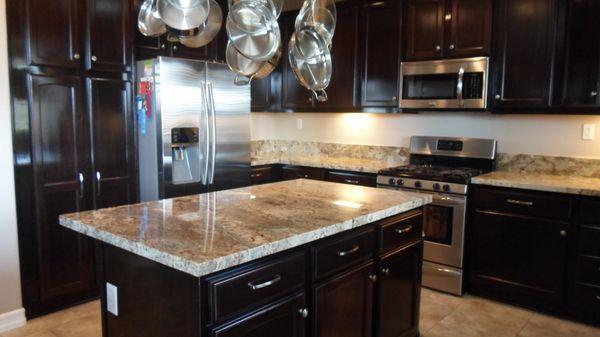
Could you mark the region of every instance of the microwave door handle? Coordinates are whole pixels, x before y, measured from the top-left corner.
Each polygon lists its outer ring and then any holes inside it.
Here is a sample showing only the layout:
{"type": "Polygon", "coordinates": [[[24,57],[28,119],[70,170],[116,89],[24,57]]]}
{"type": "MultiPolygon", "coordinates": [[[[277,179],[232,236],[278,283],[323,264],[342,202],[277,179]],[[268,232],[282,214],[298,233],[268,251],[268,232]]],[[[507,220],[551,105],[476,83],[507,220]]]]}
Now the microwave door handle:
{"type": "Polygon", "coordinates": [[[465,70],[461,67],[459,70],[458,74],[458,78],[456,90],[458,100],[458,104],[460,107],[464,106],[463,97],[464,77],[465,70]]]}

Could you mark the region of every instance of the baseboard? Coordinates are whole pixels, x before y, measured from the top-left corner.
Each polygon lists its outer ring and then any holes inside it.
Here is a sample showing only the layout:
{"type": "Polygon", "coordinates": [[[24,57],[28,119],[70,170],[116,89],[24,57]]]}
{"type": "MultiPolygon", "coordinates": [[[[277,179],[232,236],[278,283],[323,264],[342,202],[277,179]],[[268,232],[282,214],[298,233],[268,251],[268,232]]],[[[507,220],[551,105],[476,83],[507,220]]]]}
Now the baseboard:
{"type": "Polygon", "coordinates": [[[25,310],[22,308],[16,310],[2,314],[0,314],[0,333],[19,327],[25,325],[26,321],[25,310]]]}

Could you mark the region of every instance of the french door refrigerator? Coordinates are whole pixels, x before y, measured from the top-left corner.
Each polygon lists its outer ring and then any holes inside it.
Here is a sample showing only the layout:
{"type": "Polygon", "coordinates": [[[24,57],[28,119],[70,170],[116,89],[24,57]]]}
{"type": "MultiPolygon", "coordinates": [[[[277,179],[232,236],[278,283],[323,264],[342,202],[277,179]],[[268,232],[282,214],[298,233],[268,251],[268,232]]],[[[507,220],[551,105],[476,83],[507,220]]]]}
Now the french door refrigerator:
{"type": "Polygon", "coordinates": [[[137,94],[136,98],[140,200],[148,201],[246,186],[250,185],[250,86],[234,85],[234,75],[225,64],[165,57],[137,62],[137,94]]]}

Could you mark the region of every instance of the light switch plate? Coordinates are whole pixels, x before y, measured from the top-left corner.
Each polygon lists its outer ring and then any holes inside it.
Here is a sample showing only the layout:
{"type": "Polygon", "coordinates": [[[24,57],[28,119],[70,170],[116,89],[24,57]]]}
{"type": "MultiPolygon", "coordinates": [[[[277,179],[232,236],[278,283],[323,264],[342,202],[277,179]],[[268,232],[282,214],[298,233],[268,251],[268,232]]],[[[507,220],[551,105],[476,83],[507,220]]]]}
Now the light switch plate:
{"type": "Polygon", "coordinates": [[[595,124],[584,124],[583,126],[582,135],[582,139],[585,140],[594,140],[595,136],[595,124]]]}
{"type": "Polygon", "coordinates": [[[301,130],[303,127],[303,120],[301,119],[297,119],[297,129],[301,130]]]}
{"type": "Polygon", "coordinates": [[[119,316],[118,295],[118,288],[114,285],[108,282],[106,284],[106,301],[107,311],[115,316],[119,316]]]}

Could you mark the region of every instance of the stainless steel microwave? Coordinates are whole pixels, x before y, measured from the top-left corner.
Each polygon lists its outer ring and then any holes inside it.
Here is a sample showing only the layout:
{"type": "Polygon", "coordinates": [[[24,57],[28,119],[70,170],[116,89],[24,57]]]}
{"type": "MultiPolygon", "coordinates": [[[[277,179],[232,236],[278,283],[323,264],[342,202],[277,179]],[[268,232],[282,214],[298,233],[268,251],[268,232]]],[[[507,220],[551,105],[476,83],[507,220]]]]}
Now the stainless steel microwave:
{"type": "Polygon", "coordinates": [[[473,58],[440,60],[434,61],[402,62],[401,67],[400,108],[407,109],[485,109],[487,105],[489,62],[489,57],[475,57],[473,58]]]}

